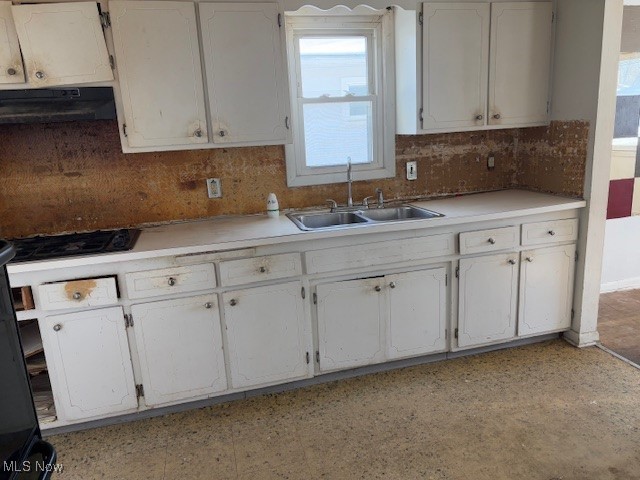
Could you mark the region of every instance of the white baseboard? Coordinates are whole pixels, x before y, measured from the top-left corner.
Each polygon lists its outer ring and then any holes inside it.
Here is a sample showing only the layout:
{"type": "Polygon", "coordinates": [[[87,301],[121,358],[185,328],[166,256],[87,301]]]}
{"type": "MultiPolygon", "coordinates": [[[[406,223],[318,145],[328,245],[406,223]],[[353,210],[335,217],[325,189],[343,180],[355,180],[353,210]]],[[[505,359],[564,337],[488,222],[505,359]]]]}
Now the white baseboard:
{"type": "Polygon", "coordinates": [[[603,293],[626,290],[636,289],[640,289],[640,277],[635,277],[633,278],[611,282],[601,284],[600,292],[603,293]]]}

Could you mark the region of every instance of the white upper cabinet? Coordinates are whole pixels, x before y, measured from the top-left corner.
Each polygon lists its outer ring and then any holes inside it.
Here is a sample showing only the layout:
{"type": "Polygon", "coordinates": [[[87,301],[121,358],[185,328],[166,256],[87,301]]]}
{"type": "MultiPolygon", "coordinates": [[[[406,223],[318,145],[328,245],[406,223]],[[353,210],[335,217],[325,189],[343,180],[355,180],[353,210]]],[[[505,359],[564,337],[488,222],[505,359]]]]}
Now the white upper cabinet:
{"type": "Polygon", "coordinates": [[[31,85],[38,87],[108,81],[114,80],[96,2],[72,2],[74,3],[26,4],[12,6],[12,11],[23,57],[28,80],[31,85]]]}
{"type": "Polygon", "coordinates": [[[490,5],[478,3],[430,3],[424,5],[423,16],[423,128],[427,130],[476,126],[485,124],[489,54],[489,35],[490,5]]]}
{"type": "Polygon", "coordinates": [[[109,4],[116,56],[116,62],[125,123],[123,134],[129,147],[155,147],[206,143],[208,139],[200,55],[195,8],[193,3],[156,1],[114,1],[109,4]]]}
{"type": "Polygon", "coordinates": [[[489,125],[519,125],[534,124],[548,121],[548,111],[552,26],[552,4],[548,2],[516,2],[512,3],[492,3],[491,26],[491,41],[489,91],[489,125]]]}
{"type": "Polygon", "coordinates": [[[214,143],[240,143],[281,144],[288,142],[288,105],[283,57],[283,47],[280,28],[281,18],[276,4],[264,3],[199,3],[202,41],[205,64],[213,138],[214,143]]]}
{"type": "Polygon", "coordinates": [[[25,78],[21,54],[11,8],[12,3],[9,1],[0,1],[0,83],[5,84],[24,83],[25,78]]]}

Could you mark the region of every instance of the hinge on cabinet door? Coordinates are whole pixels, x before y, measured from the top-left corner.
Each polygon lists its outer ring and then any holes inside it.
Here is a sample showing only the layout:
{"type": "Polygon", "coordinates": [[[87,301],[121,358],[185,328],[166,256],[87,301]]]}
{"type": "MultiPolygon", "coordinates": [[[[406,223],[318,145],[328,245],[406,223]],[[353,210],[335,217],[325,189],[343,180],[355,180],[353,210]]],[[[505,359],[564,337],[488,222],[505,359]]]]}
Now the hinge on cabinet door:
{"type": "Polygon", "coordinates": [[[577,262],[579,257],[579,253],[576,249],[575,254],[575,261],[577,262]]]}
{"type": "Polygon", "coordinates": [[[445,286],[448,286],[448,274],[445,274],[445,286]]]}
{"type": "Polygon", "coordinates": [[[419,119],[422,123],[423,121],[423,108],[420,108],[419,113],[419,119]]]}
{"type": "Polygon", "coordinates": [[[556,13],[554,12],[552,12],[552,23],[555,22],[556,17],[556,13]]]}
{"type": "Polygon", "coordinates": [[[306,363],[309,364],[310,362],[310,354],[307,350],[306,355],[306,363]]]}
{"type": "Polygon", "coordinates": [[[449,330],[445,329],[445,339],[449,338],[448,337],[448,331],[449,330]]]}
{"type": "Polygon", "coordinates": [[[122,129],[124,137],[125,137],[129,136],[127,134],[127,127],[125,122],[122,126],[122,129]]]}
{"type": "Polygon", "coordinates": [[[458,339],[458,329],[457,327],[454,331],[454,335],[455,339],[458,339]]]}
{"type": "Polygon", "coordinates": [[[317,305],[317,294],[315,291],[312,296],[313,300],[313,304],[316,305],[317,305]]]}
{"type": "Polygon", "coordinates": [[[455,277],[458,278],[459,278],[459,267],[460,266],[456,267],[455,272],[455,277]]]}
{"type": "Polygon", "coordinates": [[[306,292],[305,287],[302,287],[301,290],[301,295],[304,300],[306,297],[306,292]]]}
{"type": "Polygon", "coordinates": [[[546,113],[549,114],[550,110],[550,103],[551,102],[547,101],[546,108],[546,113]]]}
{"type": "Polygon", "coordinates": [[[573,309],[571,309],[571,320],[574,320],[575,314],[575,310],[573,309]]]}
{"type": "Polygon", "coordinates": [[[126,314],[124,315],[125,323],[125,328],[129,327],[133,327],[134,323],[132,314],[126,314]]]}
{"type": "Polygon", "coordinates": [[[113,55],[109,55],[109,61],[111,69],[114,70],[115,68],[115,60],[113,55]]]}
{"type": "Polygon", "coordinates": [[[137,398],[144,397],[144,388],[142,384],[138,384],[135,386],[136,390],[136,394],[137,398]]]}
{"type": "Polygon", "coordinates": [[[423,14],[421,11],[418,15],[418,21],[419,25],[423,25],[423,14]]]}
{"type": "Polygon", "coordinates": [[[288,131],[290,129],[289,118],[287,115],[285,118],[285,126],[288,131]]]}
{"type": "Polygon", "coordinates": [[[320,361],[320,353],[318,349],[315,353],[316,361],[319,365],[320,361]]]}
{"type": "Polygon", "coordinates": [[[278,27],[281,28],[282,26],[282,16],[279,12],[277,18],[278,27]]]}
{"type": "Polygon", "coordinates": [[[100,18],[101,24],[103,28],[107,28],[111,26],[111,23],[110,16],[109,12],[101,12],[100,14],[100,18]]]}

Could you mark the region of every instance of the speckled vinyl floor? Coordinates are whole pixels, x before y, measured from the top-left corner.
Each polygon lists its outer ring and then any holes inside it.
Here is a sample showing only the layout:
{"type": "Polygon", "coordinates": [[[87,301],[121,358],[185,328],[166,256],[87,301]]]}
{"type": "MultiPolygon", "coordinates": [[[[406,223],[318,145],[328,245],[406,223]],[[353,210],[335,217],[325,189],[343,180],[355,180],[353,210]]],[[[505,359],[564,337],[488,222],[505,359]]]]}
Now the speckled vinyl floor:
{"type": "Polygon", "coordinates": [[[600,295],[600,304],[598,324],[598,329],[600,336],[600,340],[603,345],[640,366],[640,289],[614,292],[600,295]]]}
{"type": "Polygon", "coordinates": [[[640,479],[640,371],[597,348],[577,349],[559,340],[524,347],[404,369],[110,427],[51,437],[66,471],[55,478],[63,480],[118,479],[346,479],[575,480],[640,479]]]}

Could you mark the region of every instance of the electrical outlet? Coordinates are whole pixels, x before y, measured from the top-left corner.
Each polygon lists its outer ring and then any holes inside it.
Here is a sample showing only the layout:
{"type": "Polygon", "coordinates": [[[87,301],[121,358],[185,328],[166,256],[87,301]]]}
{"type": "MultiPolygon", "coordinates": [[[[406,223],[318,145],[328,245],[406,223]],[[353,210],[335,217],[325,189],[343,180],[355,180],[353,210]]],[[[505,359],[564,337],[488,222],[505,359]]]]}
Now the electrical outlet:
{"type": "Polygon", "coordinates": [[[489,155],[487,162],[487,166],[488,170],[493,170],[495,167],[495,159],[494,155],[489,155]]]}
{"type": "Polygon", "coordinates": [[[206,180],[207,190],[209,198],[221,198],[222,196],[221,186],[221,182],[219,178],[210,178],[206,180]]]}
{"type": "Polygon", "coordinates": [[[417,162],[415,161],[411,161],[406,163],[406,174],[407,180],[416,180],[417,178],[417,162]]]}

